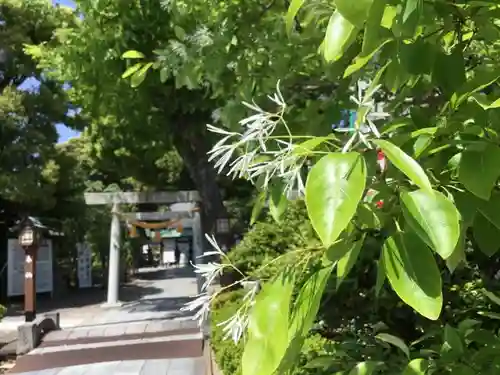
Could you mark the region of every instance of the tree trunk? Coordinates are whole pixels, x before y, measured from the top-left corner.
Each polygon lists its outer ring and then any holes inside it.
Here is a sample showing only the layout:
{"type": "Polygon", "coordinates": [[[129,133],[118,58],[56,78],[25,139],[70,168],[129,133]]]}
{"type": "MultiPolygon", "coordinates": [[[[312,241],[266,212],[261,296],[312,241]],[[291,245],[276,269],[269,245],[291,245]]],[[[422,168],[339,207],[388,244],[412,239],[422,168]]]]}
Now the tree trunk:
{"type": "MultiPolygon", "coordinates": [[[[203,233],[216,234],[216,220],[219,218],[228,218],[228,213],[223,203],[223,199],[217,181],[217,174],[213,166],[208,160],[207,154],[211,147],[206,129],[206,122],[207,116],[193,116],[193,118],[185,117],[181,121],[177,121],[174,130],[173,142],[177,150],[182,158],[191,177],[200,195],[202,208],[201,215],[201,221],[203,233]]],[[[218,241],[229,249],[231,245],[228,235],[223,238],[218,236],[218,241]]]]}
{"type": "Polygon", "coordinates": [[[215,233],[215,227],[216,219],[222,217],[227,217],[227,212],[224,206],[222,196],[216,179],[217,175],[213,167],[208,161],[207,153],[211,147],[202,136],[194,137],[186,136],[179,132],[174,138],[174,143],[187,168],[194,183],[200,195],[202,207],[202,222],[203,230],[207,233],[215,233]]]}

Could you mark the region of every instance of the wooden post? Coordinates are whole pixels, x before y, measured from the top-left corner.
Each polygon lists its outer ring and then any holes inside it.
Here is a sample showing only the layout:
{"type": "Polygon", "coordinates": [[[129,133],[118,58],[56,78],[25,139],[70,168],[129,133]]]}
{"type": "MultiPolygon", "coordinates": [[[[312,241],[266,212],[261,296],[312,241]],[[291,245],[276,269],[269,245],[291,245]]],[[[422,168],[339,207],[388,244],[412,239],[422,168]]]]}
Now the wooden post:
{"type": "Polygon", "coordinates": [[[30,246],[25,249],[25,269],[24,292],[24,307],[25,321],[28,322],[35,320],[36,316],[36,262],[38,246],[30,246]]]}

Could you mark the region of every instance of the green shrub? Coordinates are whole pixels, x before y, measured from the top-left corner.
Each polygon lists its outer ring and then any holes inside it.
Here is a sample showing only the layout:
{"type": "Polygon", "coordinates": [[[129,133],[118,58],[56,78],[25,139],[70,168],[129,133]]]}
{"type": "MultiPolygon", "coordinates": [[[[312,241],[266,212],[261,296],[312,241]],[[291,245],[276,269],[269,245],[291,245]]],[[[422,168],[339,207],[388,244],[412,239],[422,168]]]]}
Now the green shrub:
{"type": "MultiPolygon", "coordinates": [[[[230,338],[224,339],[225,334],[222,327],[217,325],[228,319],[237,311],[240,306],[241,300],[244,294],[243,290],[235,291],[224,293],[217,297],[212,305],[211,324],[211,343],[217,364],[224,375],[241,375],[241,359],[243,352],[243,344],[242,340],[236,345],[230,338]]],[[[308,364],[319,357],[328,354],[328,339],[322,338],[319,334],[315,334],[307,338],[302,350],[297,366],[293,370],[291,375],[327,375],[327,372],[318,372],[318,369],[314,367],[309,368],[308,364]]]]}
{"type": "Polygon", "coordinates": [[[261,279],[268,279],[286,264],[290,264],[295,263],[297,259],[292,255],[266,268],[257,274],[257,269],[284,254],[294,250],[313,246],[318,243],[313,229],[307,217],[305,205],[302,200],[298,200],[289,203],[289,206],[282,217],[280,223],[276,223],[269,215],[264,221],[256,223],[249,232],[247,232],[242,241],[231,250],[228,254],[229,261],[246,275],[259,277],[261,279]]]}

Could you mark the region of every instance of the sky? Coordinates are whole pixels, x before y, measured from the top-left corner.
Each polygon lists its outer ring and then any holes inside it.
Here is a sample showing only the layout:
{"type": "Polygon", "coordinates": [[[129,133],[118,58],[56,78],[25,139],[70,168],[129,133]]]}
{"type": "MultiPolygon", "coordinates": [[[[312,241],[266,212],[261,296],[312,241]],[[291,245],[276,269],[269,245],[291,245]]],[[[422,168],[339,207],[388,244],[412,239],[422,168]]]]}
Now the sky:
{"type": "MultiPolygon", "coordinates": [[[[61,143],[66,141],[71,138],[79,136],[80,133],[67,127],[63,124],[57,124],[56,126],[59,136],[59,143],[61,143]]],[[[53,2],[54,4],[58,4],[66,6],[74,7],[74,2],[70,0],[54,0],[53,2]]]]}

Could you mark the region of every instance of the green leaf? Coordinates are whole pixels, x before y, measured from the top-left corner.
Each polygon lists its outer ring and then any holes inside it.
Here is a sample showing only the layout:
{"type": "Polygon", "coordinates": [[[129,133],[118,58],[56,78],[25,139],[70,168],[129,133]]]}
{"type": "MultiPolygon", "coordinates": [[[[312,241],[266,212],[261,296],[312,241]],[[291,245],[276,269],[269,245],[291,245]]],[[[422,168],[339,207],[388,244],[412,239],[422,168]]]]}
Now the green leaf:
{"type": "Polygon", "coordinates": [[[400,349],[406,356],[406,357],[410,358],[410,351],[408,347],[403,340],[398,337],[385,333],[381,333],[374,337],[375,338],[385,342],[394,346],[400,349]]]}
{"type": "Polygon", "coordinates": [[[280,181],[280,183],[275,183],[272,187],[270,192],[269,201],[269,211],[274,220],[279,223],[282,215],[285,211],[288,205],[288,200],[286,196],[283,191],[283,185],[280,181]]]}
{"type": "Polygon", "coordinates": [[[479,315],[492,319],[496,320],[500,320],[500,313],[489,312],[483,311],[479,311],[478,314],[479,315]]]}
{"type": "Polygon", "coordinates": [[[296,364],[297,355],[299,355],[305,340],[309,332],[313,325],[320,306],[322,296],[335,264],[331,264],[321,269],[310,276],[301,288],[294,305],[292,319],[290,327],[288,331],[289,344],[278,369],[277,373],[285,373],[296,364]]]}
{"type": "Polygon", "coordinates": [[[421,0],[406,0],[403,16],[403,23],[404,23],[409,19],[412,14],[423,6],[423,1],[421,0]]]}
{"type": "Polygon", "coordinates": [[[486,95],[478,93],[472,95],[472,99],[485,110],[491,109],[500,108],[500,98],[492,101],[488,99],[486,95]]]}
{"type": "Polygon", "coordinates": [[[467,150],[463,152],[460,161],[458,173],[458,177],[460,181],[467,189],[476,196],[485,200],[489,200],[491,195],[492,190],[500,176],[500,169],[497,162],[500,158],[500,148],[493,144],[488,144],[484,150],[467,150]]]}
{"type": "Polygon", "coordinates": [[[465,228],[472,226],[475,217],[477,212],[477,208],[481,201],[477,197],[473,195],[468,192],[454,192],[453,194],[455,205],[460,213],[463,224],[465,228]]]}
{"type": "Polygon", "coordinates": [[[443,300],[442,297],[440,272],[430,250],[414,233],[408,232],[398,232],[386,240],[383,246],[383,262],[386,274],[391,286],[399,297],[407,304],[417,311],[418,313],[431,320],[437,320],[440,314],[443,300]]]}
{"type": "Polygon", "coordinates": [[[165,83],[167,81],[168,77],[168,72],[169,74],[168,68],[164,67],[160,69],[160,81],[161,83],[165,83]]]}
{"type": "Polygon", "coordinates": [[[259,217],[260,214],[265,204],[267,196],[267,192],[265,191],[261,191],[256,198],[253,207],[251,216],[250,225],[253,225],[259,217]]]}
{"type": "Polygon", "coordinates": [[[398,147],[390,142],[381,139],[372,141],[380,148],[381,148],[388,159],[392,163],[414,183],[421,188],[430,192],[432,191],[432,186],[426,174],[418,163],[398,147]]]}
{"type": "Polygon", "coordinates": [[[127,78],[139,70],[143,65],[143,63],[137,63],[132,66],[131,66],[122,74],[121,78],[125,79],[126,78],[127,78]]]}
{"type": "Polygon", "coordinates": [[[368,14],[374,0],[360,0],[356,1],[344,0],[335,0],[336,10],[347,20],[352,24],[358,27],[358,28],[362,28],[364,24],[368,17],[368,14]]]}
{"type": "Polygon", "coordinates": [[[346,19],[337,11],[335,11],[330,18],[323,43],[323,53],[324,57],[327,62],[334,62],[341,58],[345,52],[354,41],[356,36],[359,31],[355,26],[346,19]]]}
{"type": "Polygon", "coordinates": [[[452,327],[446,324],[444,330],[444,338],[443,351],[451,351],[455,355],[459,355],[463,354],[464,350],[464,346],[460,337],[457,331],[452,327]]]}
{"type": "Polygon", "coordinates": [[[464,60],[465,61],[463,54],[460,48],[455,48],[452,54],[449,55],[442,52],[436,54],[436,58],[434,64],[432,79],[446,94],[451,94],[458,90],[466,81],[464,60]]]}
{"type": "Polygon", "coordinates": [[[332,137],[314,137],[303,142],[296,144],[294,144],[293,149],[293,154],[297,156],[306,156],[311,154],[314,150],[315,149],[324,143],[329,141],[332,137]]]}
{"type": "Polygon", "coordinates": [[[500,237],[500,230],[494,225],[485,217],[481,214],[477,214],[473,224],[473,236],[478,245],[480,250],[486,255],[490,257],[494,255],[498,251],[500,247],[500,243],[498,240],[500,237]]]}
{"type": "Polygon", "coordinates": [[[465,245],[465,237],[464,230],[462,230],[460,238],[455,249],[451,255],[446,260],[446,264],[451,274],[457,269],[460,264],[466,264],[465,245]]]}
{"type": "Polygon", "coordinates": [[[358,204],[362,197],[366,182],[366,165],[363,157],[357,152],[344,153],[333,153],[326,155],[317,162],[310,171],[306,182],[305,199],[309,217],[314,228],[325,248],[330,247],[336,240],[355,214],[358,204]]]}
{"type": "Polygon", "coordinates": [[[368,361],[364,361],[366,362],[361,362],[356,365],[349,373],[349,375],[372,375],[377,368],[380,364],[380,362],[368,361]]]}
{"type": "Polygon", "coordinates": [[[182,41],[183,40],[186,38],[186,34],[185,30],[181,27],[176,25],[175,27],[174,25],[174,33],[177,38],[182,41]]]}
{"type": "Polygon", "coordinates": [[[356,214],[358,222],[362,229],[368,228],[373,229],[380,229],[382,226],[382,219],[380,215],[372,209],[370,205],[366,203],[361,203],[358,207],[357,213],[356,214]]]}
{"type": "Polygon", "coordinates": [[[351,248],[352,244],[348,237],[348,235],[344,230],[341,234],[338,240],[327,249],[326,253],[326,257],[331,263],[336,263],[348,253],[351,248]]]}
{"type": "Polygon", "coordinates": [[[124,59],[141,59],[145,57],[146,56],[142,53],[138,51],[134,50],[129,50],[122,54],[121,58],[124,59]]]}
{"type": "Polygon", "coordinates": [[[500,193],[495,191],[492,194],[488,202],[476,198],[476,204],[475,208],[488,220],[498,229],[500,230],[500,193]]]}
{"type": "Polygon", "coordinates": [[[421,134],[415,141],[413,146],[414,154],[415,158],[419,158],[425,150],[429,147],[432,142],[433,138],[434,137],[428,134],[421,134]]]}
{"type": "Polygon", "coordinates": [[[426,244],[432,248],[444,259],[450,257],[457,245],[461,234],[460,219],[460,215],[454,204],[441,193],[436,191],[430,192],[422,190],[418,190],[411,192],[402,192],[400,196],[404,216],[407,222],[426,244]]]}
{"type": "Polygon", "coordinates": [[[420,358],[416,358],[418,359],[413,359],[407,366],[403,372],[402,375],[425,375],[426,372],[429,364],[427,360],[420,358]]]}
{"type": "Polygon", "coordinates": [[[295,17],[297,16],[298,12],[303,5],[305,1],[306,0],[292,0],[288,9],[286,16],[286,29],[289,34],[290,34],[293,28],[294,24],[295,17]]]}
{"type": "MultiPolygon", "coordinates": [[[[456,93],[454,93],[451,99],[451,103],[453,108],[458,108],[469,97],[473,94],[489,86],[495,82],[500,78],[500,72],[495,69],[492,70],[488,68],[480,67],[475,73],[475,77],[465,83],[456,93]]],[[[500,107],[500,99],[498,105],[500,107]]],[[[477,103],[482,106],[480,102],[477,103]]],[[[483,109],[489,109],[487,108],[483,107],[483,109]]]]}
{"type": "Polygon", "coordinates": [[[495,304],[500,306],[500,297],[499,297],[495,294],[491,292],[486,290],[487,289],[482,289],[482,293],[491,300],[495,304]]]}
{"type": "Polygon", "coordinates": [[[132,75],[131,80],[131,87],[135,88],[139,86],[144,80],[150,67],[154,64],[152,63],[147,63],[139,70],[132,75]]]}
{"type": "Polygon", "coordinates": [[[344,72],[344,77],[346,77],[357,71],[367,64],[377,51],[379,51],[382,47],[393,39],[390,32],[380,26],[384,12],[387,0],[374,0],[372,5],[370,8],[367,22],[365,28],[361,53],[357,56],[355,60],[344,72]]]}
{"type": "Polygon", "coordinates": [[[383,263],[383,259],[382,257],[378,260],[377,265],[377,274],[375,288],[375,295],[378,299],[379,296],[386,279],[385,268],[383,263]]]}
{"type": "Polygon", "coordinates": [[[314,273],[313,275],[309,277],[300,290],[293,309],[293,316],[291,325],[289,331],[289,337],[291,338],[297,335],[306,335],[313,325],[320,306],[321,298],[334,266],[334,263],[314,273]]]}
{"type": "Polygon", "coordinates": [[[252,375],[256,374],[267,375],[272,375],[278,367],[285,353],[288,346],[288,336],[289,314],[292,293],[294,284],[292,279],[283,274],[270,284],[263,285],[264,287],[257,297],[249,317],[248,332],[248,339],[245,346],[242,358],[242,375],[252,375]],[[273,331],[272,335],[268,334],[273,331]]]}
{"type": "Polygon", "coordinates": [[[337,267],[337,283],[336,285],[338,289],[342,282],[344,280],[355,264],[359,255],[361,249],[364,242],[365,237],[364,235],[360,240],[353,242],[349,245],[350,249],[338,262],[337,267]]]}

